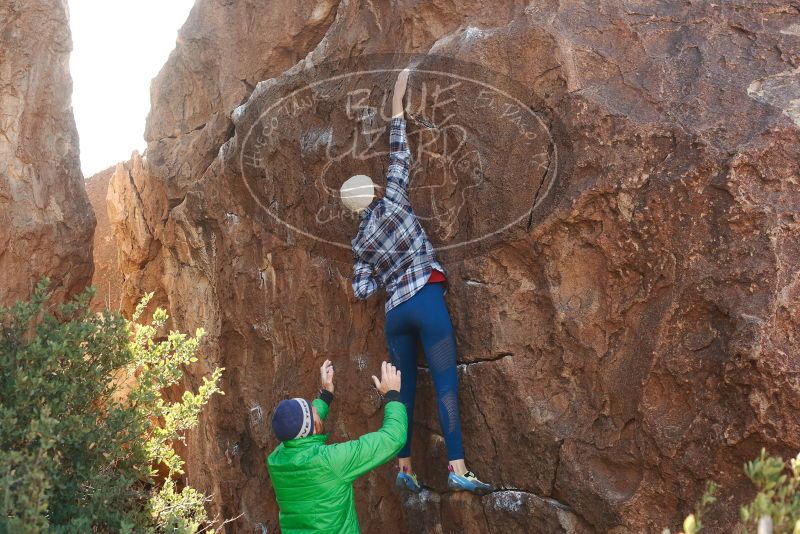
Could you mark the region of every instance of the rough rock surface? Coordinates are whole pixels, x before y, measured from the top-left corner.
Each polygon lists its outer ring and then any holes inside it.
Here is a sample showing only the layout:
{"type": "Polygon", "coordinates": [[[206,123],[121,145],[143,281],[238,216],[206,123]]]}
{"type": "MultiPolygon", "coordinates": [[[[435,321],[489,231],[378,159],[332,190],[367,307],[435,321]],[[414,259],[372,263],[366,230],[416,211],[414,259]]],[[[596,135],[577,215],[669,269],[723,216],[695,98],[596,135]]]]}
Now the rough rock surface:
{"type": "Polygon", "coordinates": [[[86,191],[97,221],[93,242],[93,254],[94,270],[91,284],[97,289],[92,303],[95,309],[121,310],[121,291],[124,278],[118,266],[118,248],[108,215],[108,204],[107,199],[110,182],[117,166],[115,165],[93,175],[85,180],[86,191]]]}
{"type": "MultiPolygon", "coordinates": [[[[143,291],[155,290],[180,329],[207,328],[206,358],[192,370],[191,387],[213,366],[225,366],[224,396],[215,399],[188,440],[188,480],[214,496],[213,512],[239,519],[227,527],[233,532],[274,532],[278,518],[263,459],[275,444],[267,429],[271,407],[285,395],[314,395],[319,363],[330,356],[337,366],[337,396],[329,425],[336,439],[349,439],[379,425],[380,410],[367,378],[386,356],[381,298],[359,303],[352,296],[346,246],[356,222],[337,216],[331,191],[352,172],[380,175],[385,165],[385,97],[395,73],[364,73],[378,54],[414,54],[419,74],[412,76],[409,127],[415,162],[413,200],[446,260],[450,283],[448,301],[458,334],[462,408],[468,464],[505,490],[484,498],[446,493],[443,448],[423,358],[414,445],[419,472],[431,489],[418,498],[399,498],[391,489],[392,468],[383,467],[357,483],[359,514],[364,532],[660,532],[690,512],[707,477],[719,481],[724,497],[709,517],[710,531],[729,532],[748,487],[740,467],[763,446],[783,455],[800,450],[798,327],[800,244],[800,133],[797,128],[798,4],[781,0],[709,2],[458,2],[242,2],[199,0],[180,35],[178,47],[153,84],[147,153],[116,169],[110,214],[122,252],[123,304],[129,309],[143,291]],[[463,78],[437,106],[435,83],[463,71],[513,95],[491,97],[463,78]],[[489,234],[496,238],[465,246],[471,239],[489,234]]],[[[386,70],[406,66],[408,56],[379,57],[386,70]]]]}
{"type": "Polygon", "coordinates": [[[71,107],[72,82],[69,72],[69,57],[72,47],[66,0],[11,1],[0,2],[0,306],[28,296],[35,283],[44,276],[51,277],[56,301],[83,289],[92,277],[92,238],[95,222],[86,194],[80,169],[78,139],[71,107]]]}

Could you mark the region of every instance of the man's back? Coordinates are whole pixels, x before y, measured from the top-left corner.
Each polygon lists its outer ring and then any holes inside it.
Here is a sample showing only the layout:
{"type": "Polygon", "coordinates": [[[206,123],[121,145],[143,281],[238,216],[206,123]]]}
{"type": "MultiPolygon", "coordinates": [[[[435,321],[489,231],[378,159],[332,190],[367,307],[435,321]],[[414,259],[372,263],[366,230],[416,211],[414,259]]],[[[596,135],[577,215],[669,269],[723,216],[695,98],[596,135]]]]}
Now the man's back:
{"type": "Polygon", "coordinates": [[[345,481],[335,473],[330,466],[327,458],[325,440],[327,435],[314,435],[298,440],[294,440],[280,444],[268,458],[268,467],[280,509],[280,523],[284,532],[296,530],[304,530],[331,532],[358,532],[358,525],[353,504],[353,494],[352,483],[345,481]]]}
{"type": "Polygon", "coordinates": [[[359,528],[355,509],[352,483],[355,479],[387,461],[397,453],[405,442],[407,423],[406,408],[401,402],[389,401],[385,407],[383,427],[376,432],[367,434],[356,440],[326,446],[327,435],[322,434],[284,441],[267,457],[267,465],[280,509],[280,524],[283,534],[306,532],[359,533],[359,528]]]}

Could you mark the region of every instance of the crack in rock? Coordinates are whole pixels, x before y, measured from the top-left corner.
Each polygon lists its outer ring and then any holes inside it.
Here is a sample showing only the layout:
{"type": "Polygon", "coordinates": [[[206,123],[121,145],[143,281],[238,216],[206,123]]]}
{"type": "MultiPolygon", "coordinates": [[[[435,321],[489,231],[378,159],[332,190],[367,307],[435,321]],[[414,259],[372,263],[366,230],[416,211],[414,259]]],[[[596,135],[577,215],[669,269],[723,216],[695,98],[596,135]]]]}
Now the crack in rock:
{"type": "MultiPolygon", "coordinates": [[[[459,362],[457,366],[459,370],[465,371],[470,366],[478,364],[491,363],[497,362],[514,356],[514,354],[510,352],[502,352],[496,355],[488,357],[478,358],[468,361],[459,362]]],[[[418,369],[429,371],[429,367],[426,363],[418,364],[418,369]]]]}

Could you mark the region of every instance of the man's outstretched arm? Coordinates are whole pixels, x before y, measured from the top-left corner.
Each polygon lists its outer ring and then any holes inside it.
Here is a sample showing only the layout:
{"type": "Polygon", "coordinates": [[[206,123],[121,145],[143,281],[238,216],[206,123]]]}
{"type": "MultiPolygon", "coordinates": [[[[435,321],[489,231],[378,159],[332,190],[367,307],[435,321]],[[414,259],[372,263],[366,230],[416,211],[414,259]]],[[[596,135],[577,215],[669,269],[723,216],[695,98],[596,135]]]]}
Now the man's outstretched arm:
{"type": "Polygon", "coordinates": [[[404,110],[403,99],[406,92],[409,73],[409,69],[404,69],[399,75],[395,84],[392,101],[392,118],[390,122],[389,151],[389,165],[387,175],[387,182],[386,197],[390,200],[400,203],[408,203],[407,191],[409,183],[410,155],[406,135],[406,123],[404,117],[404,110]]]}
{"type": "Polygon", "coordinates": [[[333,400],[334,384],[333,385],[334,371],[332,361],[326,359],[320,369],[320,379],[321,387],[318,398],[311,402],[316,409],[318,414],[323,421],[327,418],[331,404],[333,400]]]}
{"type": "Polygon", "coordinates": [[[398,453],[406,441],[408,423],[405,405],[398,401],[401,382],[400,372],[393,365],[383,362],[382,367],[382,377],[379,382],[376,377],[372,377],[377,389],[383,396],[385,403],[383,424],[380,430],[365,435],[356,440],[329,446],[327,450],[331,467],[337,474],[347,481],[351,481],[388,461],[398,453]]]}

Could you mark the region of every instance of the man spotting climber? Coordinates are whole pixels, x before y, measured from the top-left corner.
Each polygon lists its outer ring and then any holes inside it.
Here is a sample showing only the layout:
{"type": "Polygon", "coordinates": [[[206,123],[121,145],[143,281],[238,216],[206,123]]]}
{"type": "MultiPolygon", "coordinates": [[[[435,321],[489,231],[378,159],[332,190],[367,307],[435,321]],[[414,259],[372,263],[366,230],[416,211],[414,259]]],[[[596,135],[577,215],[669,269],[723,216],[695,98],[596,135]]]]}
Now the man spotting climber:
{"type": "Polygon", "coordinates": [[[317,532],[350,534],[359,532],[352,485],[355,479],[388,461],[399,451],[406,439],[407,421],[406,408],[399,400],[401,373],[391,364],[383,361],[380,380],[372,375],[373,383],[385,402],[383,425],[380,430],[365,435],[356,440],[335,444],[326,444],[328,435],[323,433],[325,420],[328,414],[334,391],[332,363],[327,359],[320,369],[322,387],[318,398],[311,402],[298,398],[284,400],[279,403],[272,418],[272,429],[281,442],[267,458],[267,466],[280,509],[279,518],[281,530],[284,534],[317,532]]]}

